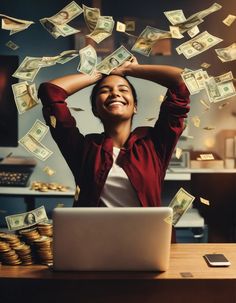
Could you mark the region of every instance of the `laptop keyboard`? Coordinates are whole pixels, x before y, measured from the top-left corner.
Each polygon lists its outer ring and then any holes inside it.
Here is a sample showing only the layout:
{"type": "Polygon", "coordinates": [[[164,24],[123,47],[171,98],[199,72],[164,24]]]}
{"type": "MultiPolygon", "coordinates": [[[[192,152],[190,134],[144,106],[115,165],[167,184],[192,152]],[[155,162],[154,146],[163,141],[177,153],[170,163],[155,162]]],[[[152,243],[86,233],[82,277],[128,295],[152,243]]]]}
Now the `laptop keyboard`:
{"type": "Polygon", "coordinates": [[[4,186],[21,187],[25,187],[28,185],[28,181],[32,173],[32,171],[23,172],[5,171],[0,171],[0,186],[4,186]]]}

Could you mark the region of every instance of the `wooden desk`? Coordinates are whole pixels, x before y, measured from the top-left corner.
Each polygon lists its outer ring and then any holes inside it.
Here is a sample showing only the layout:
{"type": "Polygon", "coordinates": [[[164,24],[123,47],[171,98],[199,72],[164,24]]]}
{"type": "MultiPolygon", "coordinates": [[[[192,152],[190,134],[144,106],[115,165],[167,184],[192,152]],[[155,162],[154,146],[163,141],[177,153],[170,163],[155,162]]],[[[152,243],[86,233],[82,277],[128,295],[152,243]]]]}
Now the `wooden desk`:
{"type": "Polygon", "coordinates": [[[107,302],[112,303],[155,303],[161,302],[166,303],[185,303],[189,302],[194,303],[236,303],[236,244],[173,244],[171,250],[170,266],[168,271],[162,273],[150,272],[68,272],[54,272],[45,266],[38,265],[25,267],[21,266],[2,266],[0,270],[0,301],[3,302],[41,302],[62,302],[103,303],[107,302]],[[224,253],[227,258],[231,261],[231,266],[227,268],[209,268],[202,256],[207,253],[215,253],[224,253]],[[191,273],[193,277],[183,277],[180,273],[191,273]]]}

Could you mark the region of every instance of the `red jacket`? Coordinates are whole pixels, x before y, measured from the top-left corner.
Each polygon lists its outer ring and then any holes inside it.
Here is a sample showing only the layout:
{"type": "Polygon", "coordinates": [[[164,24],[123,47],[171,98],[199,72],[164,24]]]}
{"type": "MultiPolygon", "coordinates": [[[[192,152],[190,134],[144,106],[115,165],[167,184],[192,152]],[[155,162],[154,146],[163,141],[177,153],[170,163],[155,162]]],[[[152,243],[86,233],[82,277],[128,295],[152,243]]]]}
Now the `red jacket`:
{"type": "MultiPolygon", "coordinates": [[[[168,90],[166,97],[161,105],[159,117],[154,127],[139,127],[132,131],[123,149],[122,148],[117,160],[119,165],[124,169],[133,187],[142,206],[161,206],[161,189],[168,164],[179,137],[183,130],[183,124],[189,110],[189,93],[185,85],[181,84],[180,86],[168,90]]],[[[42,83],[39,89],[39,96],[43,105],[43,113],[46,123],[50,126],[51,133],[74,176],[76,184],[80,187],[80,192],[79,199],[73,206],[99,206],[100,200],[100,196],[108,174],[113,162],[112,152],[113,146],[112,139],[103,134],[94,134],[82,135],[76,126],[76,122],[69,110],[65,101],[68,96],[65,90],[53,84],[47,83],[42,83]],[[52,127],[50,123],[50,116],[56,116],[56,128],[52,127]]]]}

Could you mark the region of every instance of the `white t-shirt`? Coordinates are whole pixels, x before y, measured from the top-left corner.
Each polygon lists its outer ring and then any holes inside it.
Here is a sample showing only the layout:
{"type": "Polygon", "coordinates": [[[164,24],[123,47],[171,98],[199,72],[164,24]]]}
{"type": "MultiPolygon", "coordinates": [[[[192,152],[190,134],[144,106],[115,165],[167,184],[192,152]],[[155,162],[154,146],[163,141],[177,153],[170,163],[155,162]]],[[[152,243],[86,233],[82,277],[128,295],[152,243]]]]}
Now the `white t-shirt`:
{"type": "Polygon", "coordinates": [[[120,149],[116,147],[113,147],[113,164],[110,170],[100,198],[102,202],[101,206],[112,207],[140,207],[141,205],[137,195],[131,184],[129,179],[125,172],[121,167],[117,165],[116,161],[120,151],[120,149]]]}

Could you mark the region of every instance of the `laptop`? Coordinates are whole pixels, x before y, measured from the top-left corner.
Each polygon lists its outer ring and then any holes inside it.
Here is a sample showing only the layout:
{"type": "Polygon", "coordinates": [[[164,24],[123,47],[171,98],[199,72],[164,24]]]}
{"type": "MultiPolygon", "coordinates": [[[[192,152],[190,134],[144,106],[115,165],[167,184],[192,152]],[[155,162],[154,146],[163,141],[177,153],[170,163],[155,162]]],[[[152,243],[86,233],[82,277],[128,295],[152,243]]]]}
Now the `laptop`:
{"type": "Polygon", "coordinates": [[[172,208],[168,207],[150,207],[145,208],[141,207],[99,208],[77,208],[70,207],[66,208],[55,208],[53,211],[53,269],[56,271],[167,271],[169,263],[171,236],[172,228],[171,219],[173,214],[172,208]]]}

